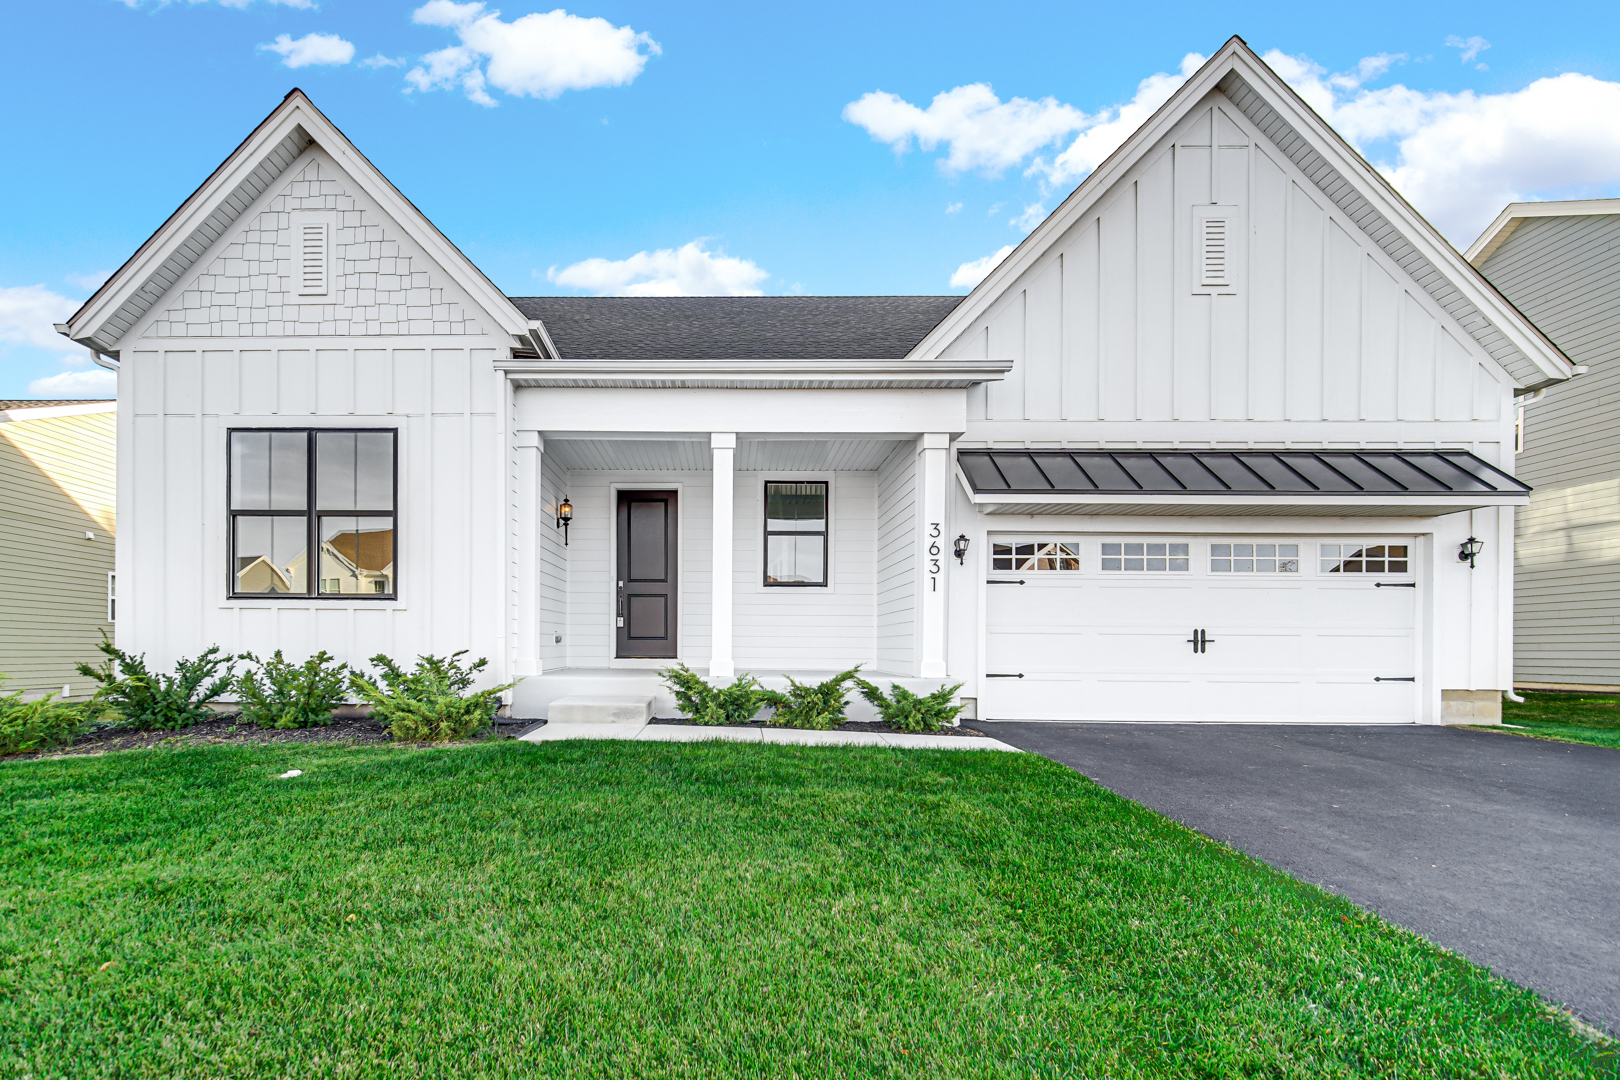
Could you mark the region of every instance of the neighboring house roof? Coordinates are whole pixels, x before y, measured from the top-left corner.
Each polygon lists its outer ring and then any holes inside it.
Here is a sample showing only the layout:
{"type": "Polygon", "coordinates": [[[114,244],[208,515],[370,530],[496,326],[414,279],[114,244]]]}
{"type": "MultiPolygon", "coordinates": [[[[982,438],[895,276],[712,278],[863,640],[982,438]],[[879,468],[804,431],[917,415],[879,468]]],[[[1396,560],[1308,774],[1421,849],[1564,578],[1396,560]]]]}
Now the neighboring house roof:
{"type": "Polygon", "coordinates": [[[1620,215],[1620,199],[1596,199],[1537,202],[1510,203],[1470,247],[1464,255],[1474,267],[1481,267],[1527,218],[1597,215],[1620,215]]]}
{"type": "Polygon", "coordinates": [[[829,359],[903,359],[936,324],[962,302],[962,296],[536,297],[511,297],[524,316],[542,321],[561,358],[602,360],[829,359]]]}
{"type": "Polygon", "coordinates": [[[323,115],[302,91],[295,88],[59,330],[78,343],[102,353],[116,355],[122,337],[150,310],[313,143],[326,151],[361,189],[390,217],[508,333],[525,338],[531,328],[498,288],[323,115]]]}
{"type": "Polygon", "coordinates": [[[0,423],[41,420],[50,418],[112,412],[116,410],[116,401],[112,399],[10,399],[0,401],[0,423]]]}
{"type": "Polygon", "coordinates": [[[105,403],[113,399],[0,399],[0,410],[86,405],[105,403]]]}
{"type": "Polygon", "coordinates": [[[356,569],[371,572],[381,572],[387,570],[394,562],[393,529],[348,531],[335,534],[325,544],[356,569]]]}
{"type": "Polygon", "coordinates": [[[1003,260],[912,352],[918,358],[936,357],[980,317],[1072,227],[1090,213],[1122,177],[1212,91],[1219,91],[1444,310],[1450,314],[1521,388],[1533,389],[1570,378],[1570,363],[1557,346],[1520,313],[1373,168],[1239,38],[1234,36],[1003,260]]]}

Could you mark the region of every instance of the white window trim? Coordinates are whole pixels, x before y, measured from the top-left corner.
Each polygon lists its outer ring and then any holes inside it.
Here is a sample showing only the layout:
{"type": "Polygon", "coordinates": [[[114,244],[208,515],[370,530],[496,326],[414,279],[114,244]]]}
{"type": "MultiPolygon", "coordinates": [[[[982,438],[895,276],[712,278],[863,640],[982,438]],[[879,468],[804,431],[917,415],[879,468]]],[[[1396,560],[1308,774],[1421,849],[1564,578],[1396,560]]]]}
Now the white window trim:
{"type": "MultiPolygon", "coordinates": [[[[754,470],[735,474],[750,484],[758,507],[750,521],[744,526],[741,514],[734,516],[734,528],[741,537],[743,527],[753,531],[755,558],[747,570],[752,582],[751,593],[778,596],[806,595],[821,596],[838,593],[839,576],[837,559],[839,547],[837,539],[839,483],[837,473],[781,470],[754,470]],[[771,586],[764,583],[766,551],[765,530],[765,486],[766,482],[823,482],[828,485],[827,550],[827,582],[821,586],[771,586]]],[[[740,566],[734,565],[734,578],[741,570],[740,566]]],[[[875,554],[877,542],[875,533],[872,541],[875,554]]]]}

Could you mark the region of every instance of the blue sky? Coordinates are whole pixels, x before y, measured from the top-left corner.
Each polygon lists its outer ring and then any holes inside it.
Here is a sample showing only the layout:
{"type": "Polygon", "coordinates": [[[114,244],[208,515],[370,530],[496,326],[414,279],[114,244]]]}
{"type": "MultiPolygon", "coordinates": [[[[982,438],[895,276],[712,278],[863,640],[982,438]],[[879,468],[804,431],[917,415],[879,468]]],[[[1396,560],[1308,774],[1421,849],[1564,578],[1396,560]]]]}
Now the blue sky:
{"type": "Polygon", "coordinates": [[[1620,195],[1620,4],[1502,5],[1359,4],[1353,19],[1326,5],[1225,6],[1058,4],[583,4],[549,17],[550,4],[370,0],[57,0],[12,5],[2,128],[9,149],[0,226],[0,397],[83,396],[100,387],[83,354],[50,340],[48,324],[90,293],[296,84],[508,294],[727,291],[828,294],[964,292],[997,251],[1017,241],[1180,80],[1188,55],[1207,56],[1238,32],[1391,176],[1419,209],[1463,247],[1509,198],[1620,195]]]}

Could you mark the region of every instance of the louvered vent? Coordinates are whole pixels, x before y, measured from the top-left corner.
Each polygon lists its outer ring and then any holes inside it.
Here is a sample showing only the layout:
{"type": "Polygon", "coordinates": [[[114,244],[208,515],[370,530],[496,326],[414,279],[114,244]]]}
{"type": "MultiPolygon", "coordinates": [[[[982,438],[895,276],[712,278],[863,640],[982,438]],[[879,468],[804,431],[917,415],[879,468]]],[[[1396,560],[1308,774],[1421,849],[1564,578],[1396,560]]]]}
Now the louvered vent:
{"type": "Polygon", "coordinates": [[[297,224],[295,241],[298,246],[298,270],[299,278],[298,293],[303,296],[324,295],[328,293],[328,246],[329,232],[327,223],[322,221],[304,221],[297,224]]]}
{"type": "Polygon", "coordinates": [[[1194,245],[1194,290],[1201,292],[1235,292],[1240,282],[1243,230],[1240,208],[1233,205],[1200,205],[1194,207],[1193,233],[1194,245]]]}

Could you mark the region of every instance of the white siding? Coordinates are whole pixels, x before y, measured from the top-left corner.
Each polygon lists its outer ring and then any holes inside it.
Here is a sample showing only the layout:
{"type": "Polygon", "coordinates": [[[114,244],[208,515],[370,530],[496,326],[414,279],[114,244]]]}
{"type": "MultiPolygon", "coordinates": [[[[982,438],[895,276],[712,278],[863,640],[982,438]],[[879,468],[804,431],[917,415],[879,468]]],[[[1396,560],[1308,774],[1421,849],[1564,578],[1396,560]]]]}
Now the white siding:
{"type": "Polygon", "coordinates": [[[556,527],[556,506],[566,496],[573,495],[568,489],[568,476],[550,454],[544,454],[541,462],[540,501],[537,517],[537,556],[539,563],[537,576],[539,640],[538,655],[544,671],[563,666],[567,663],[569,619],[568,585],[569,559],[574,550],[571,543],[565,547],[563,531],[556,527]]]}
{"type": "Polygon", "coordinates": [[[876,667],[887,672],[909,674],[915,670],[916,567],[916,447],[908,442],[895,450],[877,472],[876,667]]]}
{"type": "Polygon", "coordinates": [[[503,612],[493,608],[503,593],[505,523],[502,514],[507,463],[500,377],[492,368],[495,348],[437,348],[426,342],[416,348],[125,349],[120,380],[121,464],[126,473],[120,494],[120,644],[162,666],[218,643],[230,652],[283,650],[297,660],[324,648],[341,660],[358,664],[380,651],[407,662],[420,653],[446,653],[465,648],[490,659],[492,679],[505,667],[503,612]],[[229,599],[226,432],[233,427],[374,427],[399,429],[398,601],[357,602],[298,599],[229,599]]]}
{"type": "Polygon", "coordinates": [[[1017,363],[1004,382],[991,384],[970,417],[991,421],[1489,421],[1501,418],[1508,380],[1478,344],[1223,97],[1215,92],[1111,189],[943,353],[955,357],[984,355],[1017,363]],[[1195,208],[1213,202],[1226,206],[1243,231],[1234,243],[1231,287],[1205,287],[1196,271],[1195,208]]]}

